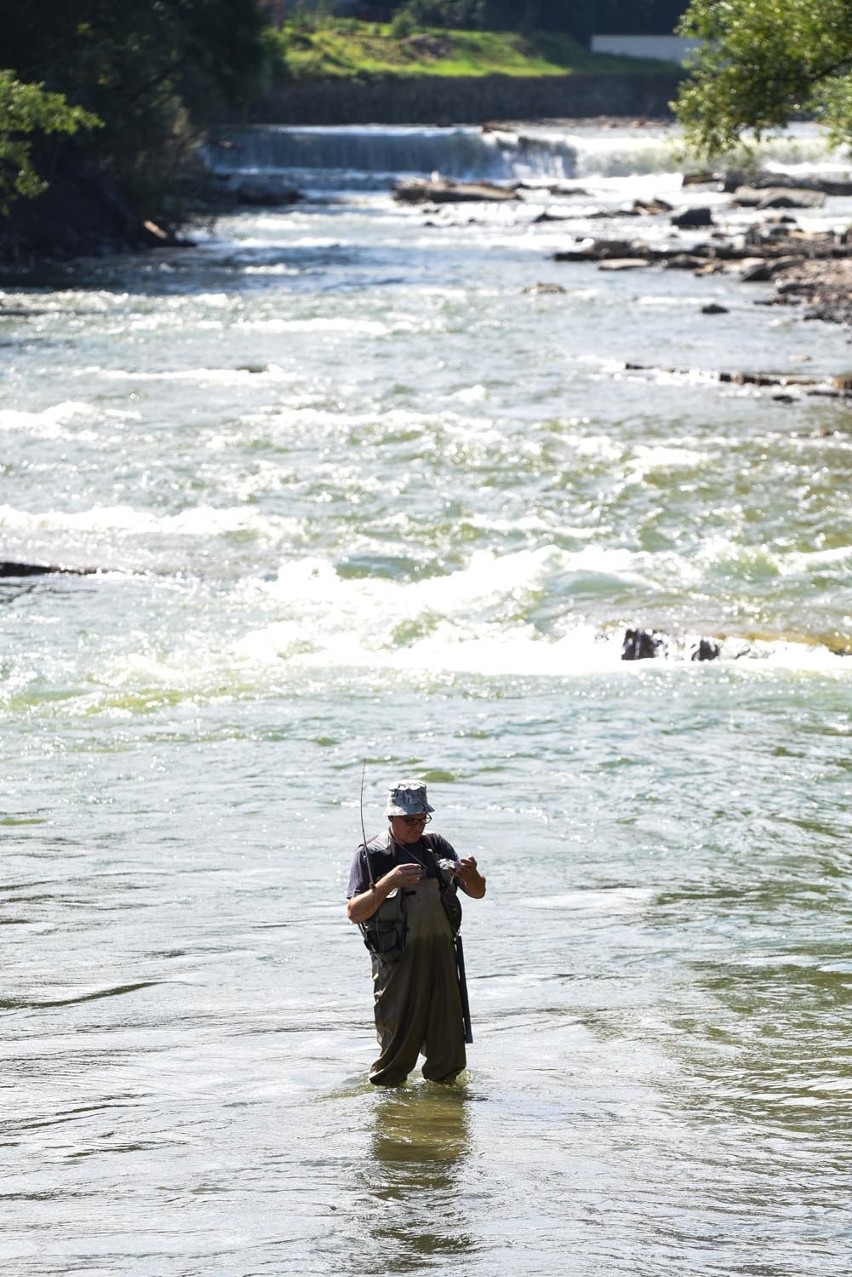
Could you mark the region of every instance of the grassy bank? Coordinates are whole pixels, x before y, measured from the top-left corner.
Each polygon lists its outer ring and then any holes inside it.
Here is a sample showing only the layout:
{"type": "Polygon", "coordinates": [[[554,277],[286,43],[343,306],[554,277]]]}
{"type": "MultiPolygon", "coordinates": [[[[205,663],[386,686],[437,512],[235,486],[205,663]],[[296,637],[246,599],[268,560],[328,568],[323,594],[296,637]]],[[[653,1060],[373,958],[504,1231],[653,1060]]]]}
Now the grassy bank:
{"type": "Polygon", "coordinates": [[[512,32],[446,30],[435,28],[402,35],[391,26],[340,19],[311,25],[291,22],[269,36],[275,52],[274,75],[277,80],[306,80],[445,77],[466,78],[499,75],[529,78],[565,76],[571,74],[656,75],[673,70],[673,63],[591,53],[569,37],[546,32],[525,36],[512,32]]]}

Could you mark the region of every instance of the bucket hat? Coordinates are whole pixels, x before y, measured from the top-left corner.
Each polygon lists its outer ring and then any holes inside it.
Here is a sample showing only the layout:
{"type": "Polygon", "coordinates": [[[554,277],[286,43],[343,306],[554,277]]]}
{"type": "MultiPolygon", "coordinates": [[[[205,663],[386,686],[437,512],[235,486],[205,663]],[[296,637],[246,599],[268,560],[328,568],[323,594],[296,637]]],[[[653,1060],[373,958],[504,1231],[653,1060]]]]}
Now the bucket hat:
{"type": "Polygon", "coordinates": [[[427,790],[425,782],[408,780],[399,782],[390,788],[385,812],[385,816],[412,816],[432,813],[435,809],[427,802],[427,790]]]}

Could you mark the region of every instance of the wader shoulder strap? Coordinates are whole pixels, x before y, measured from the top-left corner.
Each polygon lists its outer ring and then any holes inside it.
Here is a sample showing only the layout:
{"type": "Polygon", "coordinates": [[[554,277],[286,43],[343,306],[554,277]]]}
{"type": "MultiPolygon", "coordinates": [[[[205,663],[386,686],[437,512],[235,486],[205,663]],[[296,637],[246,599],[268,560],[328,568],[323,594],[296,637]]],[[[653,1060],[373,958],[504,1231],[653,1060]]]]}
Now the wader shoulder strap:
{"type": "MultiPolygon", "coordinates": [[[[371,887],[375,887],[375,881],[370,851],[367,843],[361,843],[361,850],[363,853],[368,875],[368,880],[371,887]]],[[[376,838],[371,840],[371,842],[376,841],[383,836],[380,834],[376,838]]],[[[384,850],[389,850],[389,839],[388,845],[384,850]]]]}

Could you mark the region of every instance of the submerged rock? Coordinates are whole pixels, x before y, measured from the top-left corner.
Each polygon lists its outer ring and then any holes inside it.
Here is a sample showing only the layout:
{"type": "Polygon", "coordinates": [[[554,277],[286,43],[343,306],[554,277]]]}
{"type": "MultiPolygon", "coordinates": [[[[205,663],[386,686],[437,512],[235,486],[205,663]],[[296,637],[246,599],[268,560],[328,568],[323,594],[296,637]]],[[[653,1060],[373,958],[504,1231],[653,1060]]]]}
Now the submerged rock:
{"type": "Polygon", "coordinates": [[[721,653],[721,643],[705,638],[700,638],[693,649],[690,658],[693,661],[707,661],[717,659],[721,653]]]}
{"type": "Polygon", "coordinates": [[[741,271],[740,277],[743,282],[766,282],[772,279],[774,273],[772,263],[761,259],[754,261],[747,261],[744,265],[741,271]]]}
{"type": "Polygon", "coordinates": [[[621,660],[638,660],[655,658],[665,651],[665,637],[654,630],[634,629],[628,629],[625,633],[622,648],[621,660]]]}
{"type": "Polygon", "coordinates": [[[744,370],[712,370],[696,367],[652,366],[628,360],[623,366],[626,372],[646,373],[655,376],[662,374],[693,379],[697,376],[703,379],[715,380],[725,384],[786,390],[793,388],[798,390],[803,394],[842,399],[852,394],[852,379],[840,378],[828,378],[809,375],[771,372],[752,372],[744,370]]]}
{"type": "Polygon", "coordinates": [[[632,211],[641,216],[653,216],[672,212],[672,205],[662,199],[656,197],[650,200],[634,200],[632,207],[632,211]]]}
{"type": "Polygon", "coordinates": [[[783,187],[767,187],[741,186],[732,193],[732,200],[735,205],[742,207],[755,207],[759,209],[771,209],[800,207],[805,208],[819,208],[825,203],[826,195],[823,191],[805,188],[783,187]]]}
{"type": "Polygon", "coordinates": [[[650,261],[645,258],[627,257],[625,258],[618,258],[606,259],[599,262],[598,269],[604,271],[624,271],[645,268],[651,265],[650,261]]]}
{"type": "Polygon", "coordinates": [[[715,223],[710,208],[701,206],[687,209],[673,215],[671,219],[671,224],[680,229],[702,228],[713,227],[715,223]]]}
{"type": "Polygon", "coordinates": [[[679,645],[674,640],[658,631],[643,629],[627,629],[625,633],[622,648],[621,660],[635,660],[652,659],[669,656],[670,651],[678,649],[678,654],[684,656],[688,653],[689,661],[711,661],[719,658],[722,654],[722,641],[701,637],[679,645]]]}
{"type": "Polygon", "coordinates": [[[293,205],[301,201],[304,197],[299,190],[281,184],[273,178],[260,175],[241,175],[229,181],[228,188],[232,196],[238,203],[249,206],[266,207],[285,207],[293,205]]]}
{"type": "Polygon", "coordinates": [[[614,269],[637,269],[641,262],[657,264],[665,269],[691,270],[697,276],[710,276],[739,269],[742,282],[776,283],[774,295],[759,298],[759,304],[770,305],[806,303],[803,318],[852,325],[852,230],[807,232],[786,218],[782,224],[777,218],[728,234],[716,229],[710,237],[685,251],[677,245],[660,246],[633,240],[585,237],[551,254],[551,260],[564,263],[615,262],[614,269]]]}
{"type": "Polygon", "coordinates": [[[55,574],[82,575],[92,575],[97,573],[99,569],[93,568],[80,568],[49,564],[37,564],[33,563],[1,560],[0,565],[0,577],[25,577],[55,574]]]}

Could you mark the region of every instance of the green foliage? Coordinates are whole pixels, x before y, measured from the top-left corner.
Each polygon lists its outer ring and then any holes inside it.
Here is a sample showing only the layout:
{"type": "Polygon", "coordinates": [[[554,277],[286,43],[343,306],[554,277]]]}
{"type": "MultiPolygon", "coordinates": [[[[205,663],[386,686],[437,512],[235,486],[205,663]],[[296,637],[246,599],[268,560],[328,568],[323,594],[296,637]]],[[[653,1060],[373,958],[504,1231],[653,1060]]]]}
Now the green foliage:
{"type": "Polygon", "coordinates": [[[302,0],[298,0],[290,7],[290,23],[295,29],[308,32],[312,32],[320,29],[332,21],[334,14],[334,6],[331,0],[318,0],[314,3],[306,3],[302,0]]]}
{"type": "Polygon", "coordinates": [[[72,168],[105,179],[129,209],[144,217],[169,216],[169,191],[178,174],[188,172],[186,166],[205,123],[226,108],[232,109],[252,91],[264,64],[263,20],[256,0],[59,0],[24,1],[4,7],[3,56],[17,80],[42,84],[46,91],[63,95],[69,103],[99,117],[103,127],[59,151],[33,147],[32,167],[42,177],[72,168]]]}
{"type": "Polygon", "coordinates": [[[402,22],[405,33],[432,28],[504,31],[521,31],[526,34],[534,30],[561,31],[584,37],[591,32],[595,12],[604,0],[405,0],[395,8],[393,23],[402,22]]]}
{"type": "Polygon", "coordinates": [[[389,27],[389,36],[395,40],[406,40],[418,30],[418,23],[407,6],[403,6],[394,16],[389,27]]]}
{"type": "Polygon", "coordinates": [[[710,158],[731,150],[746,131],[753,131],[757,138],[780,129],[796,117],[808,115],[823,123],[836,143],[852,143],[852,4],[847,0],[693,0],[680,25],[680,33],[701,42],[693,61],[691,78],[685,82],[674,105],[691,149],[710,158]]]}
{"type": "Polygon", "coordinates": [[[8,70],[0,70],[0,212],[6,215],[13,200],[20,197],[32,198],[43,192],[46,184],[33,167],[32,154],[35,135],[63,134],[71,135],[82,129],[92,129],[101,125],[99,118],[77,106],[71,106],[62,94],[46,91],[43,84],[23,84],[8,70]]]}
{"type": "Polygon", "coordinates": [[[449,29],[480,29],[487,25],[488,0],[408,0],[395,13],[391,28],[395,35],[410,35],[416,30],[424,30],[430,27],[443,27],[449,29]],[[400,32],[400,23],[406,28],[404,32],[400,32]]]}
{"type": "Polygon", "coordinates": [[[563,75],[577,72],[640,75],[671,71],[671,64],[591,53],[565,34],[536,32],[524,37],[514,30],[458,30],[439,28],[411,30],[407,23],[401,29],[407,34],[397,35],[395,24],[381,25],[338,19],[312,32],[288,24],[277,36],[280,60],[277,77],[298,79],[436,76],[472,77],[496,74],[529,77],[563,75]]]}

